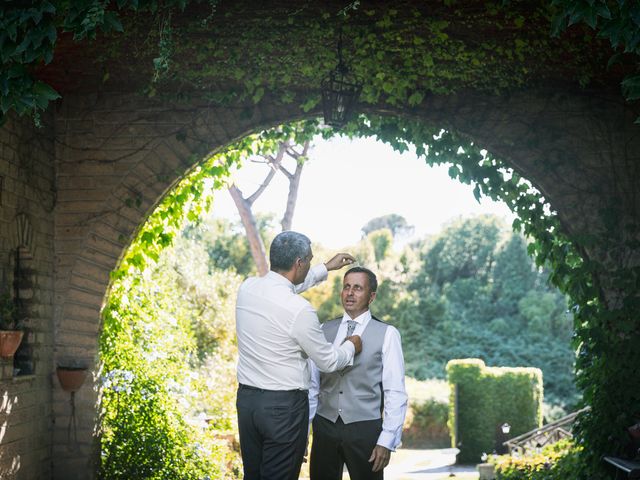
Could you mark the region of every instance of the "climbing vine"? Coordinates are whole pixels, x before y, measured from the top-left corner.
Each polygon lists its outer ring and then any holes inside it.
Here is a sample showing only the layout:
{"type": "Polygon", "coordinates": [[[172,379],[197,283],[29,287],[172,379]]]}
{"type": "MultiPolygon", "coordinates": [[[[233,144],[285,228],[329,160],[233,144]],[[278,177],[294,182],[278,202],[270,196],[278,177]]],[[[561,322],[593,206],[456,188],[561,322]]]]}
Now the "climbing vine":
{"type": "MultiPolygon", "coordinates": [[[[127,79],[121,85],[151,96],[179,91],[181,96],[204,98],[212,102],[230,104],[246,99],[258,104],[267,94],[271,100],[286,103],[296,102],[307,112],[319,102],[319,94],[302,95],[300,91],[317,91],[320,79],[337,64],[335,46],[340,28],[345,39],[345,57],[356,75],[365,80],[361,102],[413,107],[420,104],[429,94],[447,94],[470,88],[497,93],[546,80],[560,79],[585,85],[609,80],[603,67],[613,52],[589,27],[554,38],[550,34],[551,20],[569,16],[572,23],[591,16],[571,6],[574,2],[483,1],[461,2],[450,0],[425,4],[406,0],[387,5],[371,5],[353,1],[341,10],[319,2],[291,5],[248,6],[240,2],[172,0],[94,0],[74,1],[38,0],[25,9],[20,2],[4,2],[0,10],[0,113],[36,114],[74,85],[74,79],[59,73],[70,60],[88,76],[82,80],[97,87],[118,85],[118,79],[127,79]]],[[[632,7],[610,11],[610,24],[601,23],[602,13],[594,26],[615,45],[624,45],[630,54],[637,54],[637,42],[632,30],[638,15],[632,7]]],[[[636,77],[628,77],[623,85],[630,99],[637,98],[636,77]]],[[[617,56],[615,62],[630,63],[626,57],[617,56]]],[[[557,33],[565,24],[557,20],[557,33]]]]}
{"type": "MultiPolygon", "coordinates": [[[[571,25],[582,22],[598,33],[598,37],[607,39],[616,53],[612,55],[608,63],[608,68],[623,61],[625,55],[636,57],[636,68],[637,66],[637,59],[640,55],[640,3],[632,0],[621,0],[614,2],[587,0],[553,0],[552,5],[559,9],[554,19],[553,26],[553,32],[556,36],[571,25]]],[[[629,73],[622,82],[622,87],[625,97],[630,101],[640,99],[640,72],[637,67],[634,72],[629,73]]],[[[635,123],[640,123],[640,119],[635,123]]]]}

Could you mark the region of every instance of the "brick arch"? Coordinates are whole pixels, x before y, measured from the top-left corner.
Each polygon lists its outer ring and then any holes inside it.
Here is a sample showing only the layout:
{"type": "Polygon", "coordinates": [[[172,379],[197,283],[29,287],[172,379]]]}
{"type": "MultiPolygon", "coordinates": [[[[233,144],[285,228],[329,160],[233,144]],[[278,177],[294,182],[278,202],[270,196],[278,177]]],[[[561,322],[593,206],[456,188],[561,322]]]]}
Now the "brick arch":
{"type": "Polygon", "coordinates": [[[76,395],[77,445],[67,445],[66,427],[69,421],[68,394],[54,387],[53,397],[55,417],[54,437],[59,445],[54,462],[54,477],[68,478],[70,469],[82,477],[91,466],[97,411],[96,373],[101,310],[108,292],[111,271],[115,269],[138,229],[162,198],[192,168],[206,156],[258,129],[275,125],[302,116],[298,110],[263,109],[252,105],[235,110],[198,105],[170,107],[160,104],[153,104],[134,96],[114,96],[86,107],[87,98],[68,99],[56,122],[59,133],[59,186],[56,213],[56,238],[55,355],[54,364],[82,364],[94,372],[93,381],[87,381],[76,395]]]}
{"type": "MultiPolygon", "coordinates": [[[[308,116],[295,105],[279,105],[266,99],[259,103],[228,108],[205,104],[174,105],[130,95],[108,95],[98,98],[67,96],[55,119],[58,169],[58,201],[55,213],[56,288],[55,293],[55,363],[80,362],[95,370],[101,310],[109,285],[109,277],[135,233],[165,193],[203,157],[256,130],[308,116]]],[[[533,182],[557,210],[566,229],[575,232],[587,231],[601,224],[596,207],[613,194],[621,197],[620,209],[630,216],[637,207],[633,179],[627,181],[619,171],[639,163],[640,139],[633,114],[625,110],[617,94],[591,95],[584,91],[531,89],[500,96],[470,93],[431,98],[414,110],[371,107],[369,112],[408,117],[454,129],[507,161],[516,171],[533,182]]],[[[76,397],[79,449],[65,449],[68,395],[54,387],[55,443],[61,445],[54,457],[54,477],[69,478],[68,471],[85,472],[91,458],[97,399],[94,382],[87,382],[76,397]]]]}

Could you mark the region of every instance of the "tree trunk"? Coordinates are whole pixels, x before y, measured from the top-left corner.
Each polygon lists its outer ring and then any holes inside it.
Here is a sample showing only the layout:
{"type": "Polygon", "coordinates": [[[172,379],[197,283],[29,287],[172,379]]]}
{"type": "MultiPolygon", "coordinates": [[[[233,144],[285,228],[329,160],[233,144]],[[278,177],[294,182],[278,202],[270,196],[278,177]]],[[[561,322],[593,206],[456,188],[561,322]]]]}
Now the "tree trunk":
{"type": "Polygon", "coordinates": [[[300,179],[303,167],[303,163],[297,163],[295,172],[290,180],[289,191],[287,201],[286,209],[281,222],[282,231],[291,230],[292,222],[296,204],[299,186],[300,179]]]}
{"type": "Polygon", "coordinates": [[[258,230],[256,222],[251,209],[250,203],[243,198],[242,193],[234,184],[228,189],[231,195],[237,208],[249,242],[250,250],[260,276],[265,275],[268,271],[268,265],[265,247],[258,230]]]}
{"type": "Polygon", "coordinates": [[[289,191],[288,193],[286,209],[281,222],[282,231],[291,230],[292,222],[293,217],[297,200],[299,185],[302,171],[310,143],[308,140],[304,144],[302,154],[289,153],[296,161],[296,169],[292,175],[281,166],[279,167],[287,177],[289,181],[289,191]]]}
{"type": "Polygon", "coordinates": [[[255,201],[266,189],[278,170],[288,178],[289,186],[286,209],[281,222],[283,231],[291,229],[301,174],[309,147],[309,140],[303,144],[303,149],[300,154],[291,147],[288,142],[280,142],[276,157],[266,156],[263,161],[256,161],[256,163],[265,163],[270,166],[270,170],[263,182],[253,194],[245,199],[236,185],[232,185],[229,189],[231,195],[237,208],[249,242],[250,250],[259,274],[264,276],[268,271],[268,264],[265,247],[259,232],[252,210],[252,206],[255,201]],[[296,161],[296,167],[294,173],[289,172],[282,164],[285,153],[296,161]]]}

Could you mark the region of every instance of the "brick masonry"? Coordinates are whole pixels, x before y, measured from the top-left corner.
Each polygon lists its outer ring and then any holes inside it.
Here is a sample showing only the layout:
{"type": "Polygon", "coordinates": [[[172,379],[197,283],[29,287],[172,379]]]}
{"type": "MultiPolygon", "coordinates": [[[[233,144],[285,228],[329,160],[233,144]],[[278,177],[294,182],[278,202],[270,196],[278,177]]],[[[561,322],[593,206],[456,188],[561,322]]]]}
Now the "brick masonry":
{"type": "MultiPolygon", "coordinates": [[[[8,122],[0,131],[0,176],[2,180],[0,195],[0,288],[12,293],[14,287],[16,260],[16,250],[20,249],[20,263],[25,276],[20,276],[19,294],[25,306],[26,317],[24,321],[25,335],[16,359],[0,359],[0,479],[51,479],[52,465],[51,433],[53,421],[52,402],[52,370],[54,334],[53,330],[54,250],[55,162],[52,127],[34,128],[31,120],[13,120],[8,122]]],[[[45,117],[45,122],[51,126],[51,117],[45,117]]]]}
{"type": "MultiPolygon", "coordinates": [[[[252,131],[304,116],[294,105],[270,104],[267,95],[259,105],[240,108],[215,107],[209,104],[173,105],[134,96],[101,94],[97,95],[67,95],[44,120],[45,127],[36,130],[29,120],[10,120],[0,131],[0,278],[11,284],[16,240],[16,217],[24,213],[33,230],[30,252],[31,286],[24,291],[31,296],[28,340],[34,367],[33,375],[13,377],[13,363],[0,363],[0,479],[93,479],[97,406],[97,350],[101,310],[109,285],[109,272],[114,269],[135,232],[163,196],[198,160],[252,131]],[[63,391],[55,377],[55,365],[85,365],[91,373],[76,397],[77,437],[67,435],[70,416],[69,393],[63,391]],[[130,206],[129,198],[141,198],[140,206],[130,206]]],[[[553,98],[548,92],[531,90],[502,98],[467,94],[428,99],[421,109],[389,111],[387,106],[379,113],[408,116],[456,130],[503,158],[541,190],[559,212],[566,228],[578,232],[601,224],[594,207],[614,194],[622,198],[619,207],[624,216],[638,210],[637,185],[619,173],[640,163],[640,139],[632,117],[617,101],[596,100],[581,92],[553,98]]]]}

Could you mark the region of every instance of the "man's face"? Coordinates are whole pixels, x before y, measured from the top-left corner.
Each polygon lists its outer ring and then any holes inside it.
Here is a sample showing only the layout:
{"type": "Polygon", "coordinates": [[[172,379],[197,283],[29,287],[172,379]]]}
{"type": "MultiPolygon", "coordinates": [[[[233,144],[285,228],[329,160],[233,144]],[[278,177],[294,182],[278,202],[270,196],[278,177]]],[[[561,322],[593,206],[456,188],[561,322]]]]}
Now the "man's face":
{"type": "Polygon", "coordinates": [[[362,272],[354,272],[346,275],[343,282],[343,287],[341,295],[342,304],[345,311],[352,319],[358,316],[368,310],[370,304],[375,297],[376,293],[370,291],[368,276],[362,272]]]}

